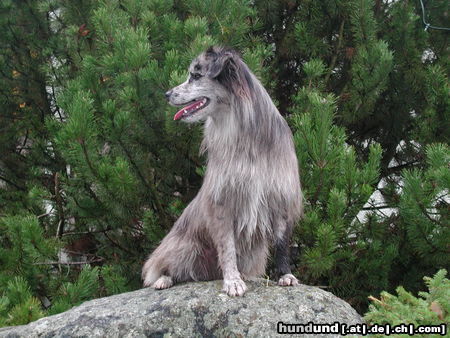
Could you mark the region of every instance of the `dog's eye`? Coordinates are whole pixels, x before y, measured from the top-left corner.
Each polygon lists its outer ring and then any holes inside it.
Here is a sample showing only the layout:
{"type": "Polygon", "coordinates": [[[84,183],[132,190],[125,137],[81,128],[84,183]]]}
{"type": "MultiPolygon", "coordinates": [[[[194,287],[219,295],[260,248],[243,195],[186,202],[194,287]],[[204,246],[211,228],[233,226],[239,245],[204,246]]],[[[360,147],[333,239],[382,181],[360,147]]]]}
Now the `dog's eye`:
{"type": "Polygon", "coordinates": [[[195,80],[197,80],[202,77],[202,75],[198,73],[191,73],[191,78],[195,80]]]}

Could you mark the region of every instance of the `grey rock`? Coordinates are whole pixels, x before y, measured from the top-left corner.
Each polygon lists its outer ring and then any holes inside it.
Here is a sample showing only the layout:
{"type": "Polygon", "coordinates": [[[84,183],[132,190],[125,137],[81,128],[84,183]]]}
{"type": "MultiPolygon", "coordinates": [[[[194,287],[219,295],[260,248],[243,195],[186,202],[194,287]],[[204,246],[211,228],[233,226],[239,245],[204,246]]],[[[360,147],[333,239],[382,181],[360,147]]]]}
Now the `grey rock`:
{"type": "MultiPolygon", "coordinates": [[[[279,337],[287,336],[277,334],[277,322],[301,324],[315,323],[322,324],[340,322],[348,325],[362,323],[362,319],[350,305],[330,293],[315,287],[303,285],[292,287],[280,287],[269,281],[261,279],[247,283],[248,290],[244,297],[232,298],[221,292],[221,281],[197,282],[176,285],[169,289],[163,290],[143,289],[136,291],[88,301],[61,314],[43,318],[27,325],[0,329],[0,337],[261,337],[279,337]]],[[[339,335],[315,335],[307,334],[303,337],[322,336],[331,337],[339,335]]]]}

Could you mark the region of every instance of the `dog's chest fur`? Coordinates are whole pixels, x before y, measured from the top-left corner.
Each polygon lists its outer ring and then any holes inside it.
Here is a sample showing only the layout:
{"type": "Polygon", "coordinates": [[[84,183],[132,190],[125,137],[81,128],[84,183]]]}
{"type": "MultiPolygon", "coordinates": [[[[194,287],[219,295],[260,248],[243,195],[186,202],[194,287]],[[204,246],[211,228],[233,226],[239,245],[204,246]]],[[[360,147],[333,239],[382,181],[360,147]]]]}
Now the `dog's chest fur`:
{"type": "Polygon", "coordinates": [[[272,221],[270,211],[274,205],[278,205],[281,198],[276,178],[277,174],[273,170],[273,165],[269,165],[268,161],[273,160],[271,155],[259,150],[253,139],[253,144],[249,144],[247,140],[240,139],[237,133],[222,129],[233,127],[232,121],[219,128],[210,121],[205,124],[205,138],[203,145],[208,151],[208,162],[203,187],[203,192],[213,203],[226,210],[227,216],[233,218],[237,233],[249,239],[255,235],[267,237],[272,234],[272,221]]]}

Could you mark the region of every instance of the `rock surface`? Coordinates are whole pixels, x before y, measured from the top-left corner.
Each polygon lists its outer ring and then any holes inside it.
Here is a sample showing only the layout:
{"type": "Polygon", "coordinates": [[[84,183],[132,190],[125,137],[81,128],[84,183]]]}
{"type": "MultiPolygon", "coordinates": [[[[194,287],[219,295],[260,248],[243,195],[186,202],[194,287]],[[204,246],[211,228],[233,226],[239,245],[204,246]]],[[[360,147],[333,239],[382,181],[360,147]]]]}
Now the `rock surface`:
{"type": "MultiPolygon", "coordinates": [[[[143,289],[136,291],[89,301],[60,314],[43,318],[27,325],[0,329],[0,337],[214,337],[248,337],[257,336],[268,337],[287,336],[277,334],[277,322],[303,324],[311,322],[319,324],[340,322],[350,324],[362,323],[362,319],[350,305],[330,293],[315,287],[301,285],[294,287],[281,287],[262,279],[251,282],[247,282],[248,290],[244,297],[232,298],[221,292],[221,281],[186,283],[164,290],[143,289]]],[[[323,336],[330,337],[334,335],[314,335],[314,337],[323,336]]]]}

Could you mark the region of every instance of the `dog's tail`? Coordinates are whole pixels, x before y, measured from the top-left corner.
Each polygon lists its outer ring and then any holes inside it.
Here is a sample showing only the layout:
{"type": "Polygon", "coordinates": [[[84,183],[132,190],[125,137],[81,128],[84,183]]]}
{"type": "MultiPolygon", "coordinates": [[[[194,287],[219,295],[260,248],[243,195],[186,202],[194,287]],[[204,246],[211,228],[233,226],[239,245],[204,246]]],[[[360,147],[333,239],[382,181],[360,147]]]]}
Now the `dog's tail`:
{"type": "Polygon", "coordinates": [[[142,275],[143,283],[144,287],[148,287],[153,285],[158,278],[163,274],[162,271],[161,265],[162,267],[162,265],[157,256],[153,255],[151,255],[147,260],[144,265],[142,271],[142,275]]]}
{"type": "Polygon", "coordinates": [[[157,279],[163,275],[171,276],[176,279],[179,277],[175,268],[180,264],[180,260],[187,255],[183,250],[185,247],[177,234],[175,225],[149,257],[145,263],[142,270],[142,276],[144,287],[153,286],[157,279]]]}

